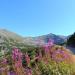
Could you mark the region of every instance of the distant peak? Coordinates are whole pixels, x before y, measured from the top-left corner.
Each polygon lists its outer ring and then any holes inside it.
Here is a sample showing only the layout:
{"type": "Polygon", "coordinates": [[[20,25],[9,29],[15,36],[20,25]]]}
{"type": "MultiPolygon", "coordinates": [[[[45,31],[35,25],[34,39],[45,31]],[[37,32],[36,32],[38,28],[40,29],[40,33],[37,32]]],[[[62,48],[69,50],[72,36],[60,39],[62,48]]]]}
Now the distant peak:
{"type": "Polygon", "coordinates": [[[50,33],[48,34],[50,35],[54,35],[56,34],[50,33]]]}
{"type": "Polygon", "coordinates": [[[9,31],[6,29],[0,29],[2,31],[9,31]]]}

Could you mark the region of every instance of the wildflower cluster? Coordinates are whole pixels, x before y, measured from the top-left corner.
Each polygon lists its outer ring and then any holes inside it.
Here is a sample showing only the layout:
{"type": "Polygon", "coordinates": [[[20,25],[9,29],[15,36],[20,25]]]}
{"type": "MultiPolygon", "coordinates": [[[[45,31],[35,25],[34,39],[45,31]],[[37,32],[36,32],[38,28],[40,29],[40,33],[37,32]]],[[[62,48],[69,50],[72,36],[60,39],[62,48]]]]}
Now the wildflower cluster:
{"type": "Polygon", "coordinates": [[[25,53],[23,48],[23,53],[22,50],[18,49],[17,47],[12,49],[12,53],[11,51],[10,56],[9,55],[8,55],[1,60],[0,61],[0,75],[70,75],[74,74],[74,68],[72,68],[72,65],[74,65],[70,63],[67,61],[71,61],[71,56],[72,54],[65,48],[61,46],[56,45],[53,43],[54,41],[50,39],[49,38],[49,42],[44,45],[45,46],[39,47],[41,46],[37,47],[31,49],[35,49],[33,50],[30,49],[32,48],[28,48],[27,52],[25,48],[25,53]],[[8,63],[10,62],[12,62],[10,66],[8,63]],[[9,58],[10,57],[10,60],[8,60],[9,58]]]}

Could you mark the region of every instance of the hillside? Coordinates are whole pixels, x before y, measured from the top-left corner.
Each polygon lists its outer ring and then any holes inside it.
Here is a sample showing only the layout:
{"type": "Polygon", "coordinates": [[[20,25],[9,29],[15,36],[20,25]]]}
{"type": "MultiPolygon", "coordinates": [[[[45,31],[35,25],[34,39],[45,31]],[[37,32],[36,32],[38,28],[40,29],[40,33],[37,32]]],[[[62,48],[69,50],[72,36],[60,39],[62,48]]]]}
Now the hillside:
{"type": "Polygon", "coordinates": [[[13,32],[9,31],[5,29],[0,29],[0,43],[8,41],[8,42],[12,42],[10,41],[14,42],[26,44],[31,45],[37,45],[39,42],[39,44],[43,44],[47,43],[49,39],[55,40],[54,41],[55,44],[59,44],[63,43],[66,39],[66,38],[67,37],[63,36],[52,34],[51,33],[46,35],[43,35],[35,37],[23,37],[13,32]]]}
{"type": "MultiPolygon", "coordinates": [[[[54,42],[54,44],[61,45],[65,43],[68,37],[69,39],[70,35],[69,36],[57,35],[50,33],[48,34],[35,37],[24,37],[15,33],[5,29],[0,29],[0,45],[6,47],[6,48],[9,47],[15,46],[19,47],[23,47],[28,45],[29,46],[38,46],[39,44],[39,46],[43,45],[47,43],[49,39],[52,39],[54,42]]],[[[66,47],[69,49],[74,53],[75,53],[75,48],[70,47],[66,47]]]]}
{"type": "Polygon", "coordinates": [[[0,38],[4,39],[4,38],[8,40],[13,39],[13,40],[17,40],[19,42],[23,42],[23,37],[22,37],[19,35],[13,32],[9,31],[5,29],[0,29],[0,38]]]}
{"type": "Polygon", "coordinates": [[[45,43],[47,43],[49,39],[55,40],[54,41],[54,43],[57,44],[61,44],[65,42],[67,38],[67,36],[57,35],[51,33],[49,34],[36,37],[33,37],[37,40],[41,40],[45,43]]]}
{"type": "Polygon", "coordinates": [[[74,65],[75,61],[75,56],[70,50],[63,46],[57,45],[55,44],[60,44],[65,42],[67,38],[68,37],[52,34],[52,33],[45,35],[34,37],[23,37],[17,34],[7,30],[3,29],[1,29],[0,32],[0,75],[8,75],[9,72],[9,75],[37,75],[73,75],[73,74],[75,75],[75,63],[74,65]],[[53,41],[49,41],[49,39],[55,40],[53,41]],[[41,46],[42,44],[44,46],[41,46]],[[38,46],[39,44],[40,46],[38,46]]]}

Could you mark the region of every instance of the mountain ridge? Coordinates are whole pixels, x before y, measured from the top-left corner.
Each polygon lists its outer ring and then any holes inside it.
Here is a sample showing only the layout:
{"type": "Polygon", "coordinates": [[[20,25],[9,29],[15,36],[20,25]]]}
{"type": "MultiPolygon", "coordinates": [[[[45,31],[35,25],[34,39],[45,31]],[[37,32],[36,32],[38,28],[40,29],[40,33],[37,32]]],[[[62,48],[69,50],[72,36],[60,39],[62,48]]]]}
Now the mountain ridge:
{"type": "MultiPolygon", "coordinates": [[[[51,33],[44,35],[33,37],[24,37],[17,34],[8,30],[4,29],[0,29],[0,46],[4,46],[8,48],[8,47],[12,48],[10,47],[17,46],[19,48],[26,46],[41,46],[47,43],[49,39],[50,39],[54,40],[54,44],[61,45],[65,45],[63,46],[67,45],[64,43],[66,43],[68,38],[69,38],[70,34],[69,36],[57,35],[51,33]]],[[[75,53],[75,48],[66,47],[69,49],[74,53],[75,53]]]]}
{"type": "Polygon", "coordinates": [[[43,44],[45,44],[49,38],[50,39],[51,39],[55,41],[55,44],[59,44],[61,41],[62,43],[66,40],[66,36],[55,35],[55,34],[50,33],[46,35],[43,35],[35,37],[24,37],[20,35],[18,35],[18,34],[5,29],[0,29],[0,37],[3,37],[9,40],[10,39],[17,40],[19,42],[29,44],[34,44],[32,45],[40,43],[43,44]]]}

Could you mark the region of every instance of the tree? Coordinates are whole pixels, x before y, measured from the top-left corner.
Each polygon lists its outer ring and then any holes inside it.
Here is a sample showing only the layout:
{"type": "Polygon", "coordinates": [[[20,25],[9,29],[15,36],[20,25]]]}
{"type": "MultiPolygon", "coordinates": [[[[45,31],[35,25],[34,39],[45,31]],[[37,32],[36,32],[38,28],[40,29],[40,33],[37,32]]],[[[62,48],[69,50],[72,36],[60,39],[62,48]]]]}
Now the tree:
{"type": "Polygon", "coordinates": [[[71,35],[67,40],[67,45],[73,47],[75,47],[75,33],[71,35]]]}

